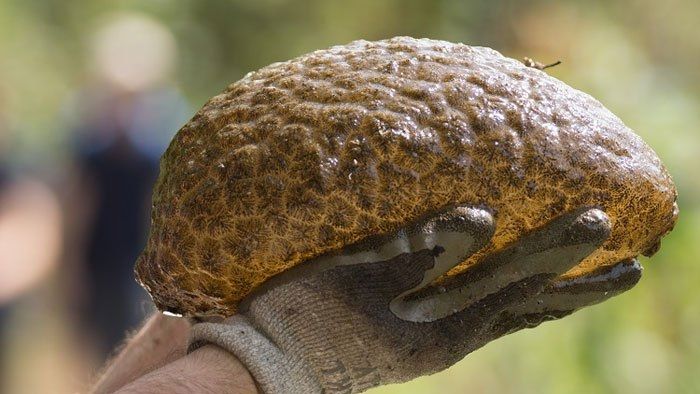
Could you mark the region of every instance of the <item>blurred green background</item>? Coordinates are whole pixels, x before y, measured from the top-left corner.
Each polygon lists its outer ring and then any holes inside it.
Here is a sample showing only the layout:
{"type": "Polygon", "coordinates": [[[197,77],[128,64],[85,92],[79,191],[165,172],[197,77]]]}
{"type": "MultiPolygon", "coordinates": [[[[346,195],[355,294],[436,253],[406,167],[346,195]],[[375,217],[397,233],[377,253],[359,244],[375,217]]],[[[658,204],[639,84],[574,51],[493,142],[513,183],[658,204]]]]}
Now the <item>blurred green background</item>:
{"type": "MultiPolygon", "coordinates": [[[[14,169],[47,183],[65,213],[70,203],[71,145],[75,128],[73,96],[86,86],[99,85],[107,72],[99,59],[105,27],[123,21],[138,21],[159,35],[168,63],[156,79],[180,94],[189,104],[180,124],[209,98],[251,70],[310,51],[359,39],[381,39],[403,34],[491,47],[512,58],[531,57],[544,63],[560,60],[564,63],[547,72],[600,100],[655,149],[673,176],[679,191],[680,220],[674,232],[664,239],[660,253],[641,262],[646,267],[641,283],[628,293],[564,319],[505,337],[474,353],[447,371],[404,384],[376,389],[375,393],[700,393],[700,240],[694,230],[700,228],[700,36],[697,29],[700,6],[698,0],[574,1],[405,0],[313,1],[269,0],[244,1],[226,0],[78,1],[2,0],[0,4],[0,116],[6,126],[0,130],[0,156],[14,169]]],[[[81,286],[67,275],[64,260],[77,253],[63,250],[43,278],[25,292],[9,314],[2,355],[6,372],[0,388],[10,393],[69,392],[80,390],[98,369],[102,359],[91,354],[80,333],[73,332],[67,291],[81,286]]],[[[158,137],[165,141],[178,129],[174,126],[158,137]]],[[[63,227],[71,228],[74,217],[64,214],[63,227]]]]}

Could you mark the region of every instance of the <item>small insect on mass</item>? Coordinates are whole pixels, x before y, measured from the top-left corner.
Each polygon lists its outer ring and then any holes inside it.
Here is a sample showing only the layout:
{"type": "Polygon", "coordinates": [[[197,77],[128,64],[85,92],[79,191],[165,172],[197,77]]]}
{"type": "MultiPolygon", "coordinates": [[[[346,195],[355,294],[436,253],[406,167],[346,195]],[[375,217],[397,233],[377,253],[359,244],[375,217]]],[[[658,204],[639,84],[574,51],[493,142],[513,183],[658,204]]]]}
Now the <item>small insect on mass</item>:
{"type": "Polygon", "coordinates": [[[540,70],[542,70],[556,66],[561,64],[562,62],[559,60],[549,64],[544,64],[536,61],[531,58],[527,57],[524,57],[522,61],[525,66],[533,68],[540,70]]]}

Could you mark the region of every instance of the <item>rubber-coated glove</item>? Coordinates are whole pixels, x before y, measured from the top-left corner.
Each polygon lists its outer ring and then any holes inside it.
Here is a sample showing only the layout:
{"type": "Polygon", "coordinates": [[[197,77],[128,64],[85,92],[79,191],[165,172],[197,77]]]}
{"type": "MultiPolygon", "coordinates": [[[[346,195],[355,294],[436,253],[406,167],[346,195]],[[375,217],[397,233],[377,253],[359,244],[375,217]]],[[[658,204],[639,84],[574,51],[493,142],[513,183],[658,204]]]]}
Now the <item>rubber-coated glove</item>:
{"type": "Polygon", "coordinates": [[[610,234],[610,223],[605,213],[597,209],[583,209],[565,214],[518,240],[505,249],[484,258],[461,273],[435,286],[429,284],[487,244],[494,231],[494,220],[488,210],[458,206],[426,218],[389,236],[374,236],[336,252],[315,258],[272,278],[241,303],[239,313],[225,320],[203,322],[194,325],[190,351],[208,343],[227,349],[245,364],[264,393],[358,393],[379,385],[402,382],[446,369],[476,349],[506,334],[567,315],[580,308],[603,301],[634,286],[640,278],[641,268],[635,260],[624,261],[581,277],[564,280],[561,276],[600,246],[610,234]]]}

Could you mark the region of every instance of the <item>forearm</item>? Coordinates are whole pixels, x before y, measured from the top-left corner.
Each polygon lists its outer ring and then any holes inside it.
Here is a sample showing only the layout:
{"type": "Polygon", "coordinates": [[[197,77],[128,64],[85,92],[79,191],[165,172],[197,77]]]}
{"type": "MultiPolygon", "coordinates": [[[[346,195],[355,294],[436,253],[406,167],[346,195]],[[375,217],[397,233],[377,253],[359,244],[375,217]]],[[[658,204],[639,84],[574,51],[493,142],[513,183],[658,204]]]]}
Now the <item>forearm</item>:
{"type": "Polygon", "coordinates": [[[113,392],[151,371],[175,360],[185,355],[189,336],[190,324],[186,319],[170,317],[157,313],[151,316],[135,336],[128,341],[124,349],[113,359],[97,382],[92,391],[96,394],[113,392]]]}
{"type": "Polygon", "coordinates": [[[219,393],[242,394],[255,394],[259,392],[251,375],[239,360],[231,354],[215,346],[207,345],[159,369],[145,375],[119,390],[117,394],[128,394],[161,392],[174,394],[187,393],[219,393]]]}

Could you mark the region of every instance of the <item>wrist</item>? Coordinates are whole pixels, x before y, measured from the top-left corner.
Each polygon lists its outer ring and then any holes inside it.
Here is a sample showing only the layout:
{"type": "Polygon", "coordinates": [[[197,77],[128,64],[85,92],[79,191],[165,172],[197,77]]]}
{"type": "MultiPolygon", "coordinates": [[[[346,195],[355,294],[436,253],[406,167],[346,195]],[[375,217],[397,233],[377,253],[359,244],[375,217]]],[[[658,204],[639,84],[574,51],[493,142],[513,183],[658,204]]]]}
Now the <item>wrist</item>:
{"type": "Polygon", "coordinates": [[[108,363],[101,375],[90,391],[95,394],[112,392],[144,375],[185,355],[186,347],[190,329],[190,323],[186,319],[169,317],[156,313],[148,319],[139,332],[129,339],[124,349],[112,360],[108,363]]]}
{"type": "Polygon", "coordinates": [[[210,345],[205,345],[182,358],[144,376],[119,390],[119,394],[132,394],[147,392],[166,392],[174,394],[186,393],[259,394],[256,384],[249,372],[235,356],[216,346],[210,345]]]}
{"type": "Polygon", "coordinates": [[[210,382],[211,386],[224,392],[240,394],[253,394],[259,392],[255,381],[249,371],[237,357],[229,352],[215,345],[206,345],[192,352],[186,359],[190,367],[202,381],[210,382]]]}

